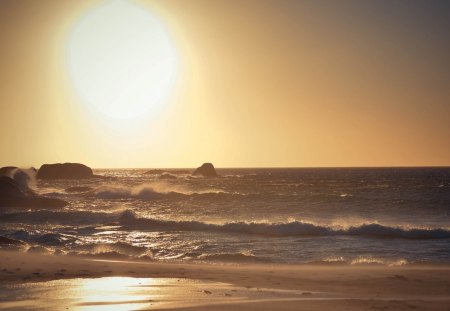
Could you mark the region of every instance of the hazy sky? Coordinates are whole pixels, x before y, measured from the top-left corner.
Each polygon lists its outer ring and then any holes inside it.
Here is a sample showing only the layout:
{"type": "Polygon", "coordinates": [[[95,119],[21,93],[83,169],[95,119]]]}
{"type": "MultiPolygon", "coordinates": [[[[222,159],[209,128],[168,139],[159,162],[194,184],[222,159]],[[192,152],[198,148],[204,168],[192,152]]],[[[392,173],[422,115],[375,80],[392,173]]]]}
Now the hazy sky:
{"type": "MultiPolygon", "coordinates": [[[[2,145],[0,165],[39,166],[43,163],[62,162],[82,162],[93,167],[194,167],[207,161],[220,167],[275,166],[380,166],[450,165],[450,1],[370,1],[202,0],[126,1],[131,5],[149,12],[164,26],[166,36],[174,48],[178,68],[171,89],[161,100],[162,109],[141,114],[137,119],[120,120],[93,112],[76,88],[76,82],[70,73],[68,55],[73,31],[83,18],[109,1],[58,1],[0,0],[0,137],[2,145]]],[[[113,88],[108,96],[117,97],[121,91],[113,88]]],[[[123,42],[123,46],[135,51],[141,49],[123,42]]],[[[114,18],[110,18],[111,27],[117,27],[114,18]]]]}

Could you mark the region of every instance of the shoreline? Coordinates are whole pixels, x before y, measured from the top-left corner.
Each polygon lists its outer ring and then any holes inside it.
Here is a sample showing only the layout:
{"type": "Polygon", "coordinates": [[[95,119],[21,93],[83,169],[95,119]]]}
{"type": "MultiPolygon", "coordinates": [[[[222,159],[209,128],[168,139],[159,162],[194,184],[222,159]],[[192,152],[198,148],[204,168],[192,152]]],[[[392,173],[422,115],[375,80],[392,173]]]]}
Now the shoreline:
{"type": "MultiPolygon", "coordinates": [[[[86,259],[68,256],[33,254],[14,251],[0,251],[0,283],[7,284],[45,283],[52,280],[87,279],[109,277],[121,277],[187,280],[187,290],[191,281],[211,282],[213,289],[216,284],[228,284],[236,290],[245,291],[242,295],[248,295],[247,299],[240,301],[232,300],[228,301],[222,297],[213,299],[213,295],[198,305],[191,305],[183,301],[165,306],[173,309],[184,308],[188,310],[230,310],[240,305],[249,310],[275,310],[281,302],[284,310],[322,310],[330,308],[334,310],[387,309],[447,310],[450,305],[450,265],[415,265],[397,266],[361,265],[306,265],[243,264],[170,263],[158,262],[128,261],[116,261],[97,259],[86,259]],[[277,293],[270,301],[261,290],[277,293]],[[290,291],[294,291],[291,296],[284,296],[290,291]],[[255,293],[259,295],[252,298],[255,293]]],[[[0,301],[0,310],[4,307],[5,302],[0,301]]]]}

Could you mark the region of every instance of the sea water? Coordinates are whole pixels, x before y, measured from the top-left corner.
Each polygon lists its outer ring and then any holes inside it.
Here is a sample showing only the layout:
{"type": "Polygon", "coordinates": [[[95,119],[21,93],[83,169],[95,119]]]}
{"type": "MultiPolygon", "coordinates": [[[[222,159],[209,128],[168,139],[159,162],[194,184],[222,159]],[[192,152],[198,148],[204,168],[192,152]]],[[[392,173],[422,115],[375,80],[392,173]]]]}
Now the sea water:
{"type": "Polygon", "coordinates": [[[332,263],[353,264],[368,263],[394,265],[423,262],[436,262],[449,263],[450,257],[450,168],[315,168],[269,169],[219,169],[217,179],[192,176],[189,171],[177,170],[165,175],[146,169],[100,169],[94,172],[102,178],[72,180],[38,181],[35,190],[42,195],[63,199],[69,203],[67,207],[59,209],[25,209],[3,208],[0,213],[0,235],[27,242],[22,251],[64,254],[113,259],[132,259],[191,262],[262,263],[332,263]],[[78,189],[69,189],[76,186],[86,187],[78,189]]]}

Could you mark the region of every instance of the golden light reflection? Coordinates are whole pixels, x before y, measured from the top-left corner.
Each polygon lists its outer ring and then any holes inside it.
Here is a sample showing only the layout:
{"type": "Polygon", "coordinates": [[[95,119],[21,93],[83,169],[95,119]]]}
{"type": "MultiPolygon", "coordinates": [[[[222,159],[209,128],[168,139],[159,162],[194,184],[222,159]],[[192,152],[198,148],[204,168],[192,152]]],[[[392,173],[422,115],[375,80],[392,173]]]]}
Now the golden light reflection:
{"type": "MultiPolygon", "coordinates": [[[[0,286],[0,298],[0,309],[17,310],[32,309],[37,306],[44,310],[93,310],[97,311],[146,310],[168,308],[177,308],[207,305],[212,303],[217,304],[232,303],[244,301],[297,300],[311,299],[304,296],[302,290],[294,290],[267,288],[258,288],[235,286],[225,283],[179,278],[143,278],[121,277],[96,278],[55,280],[44,282],[28,283],[0,286]]],[[[322,299],[328,296],[323,293],[314,292],[314,299],[322,299]]]]}
{"type": "Polygon", "coordinates": [[[165,307],[174,307],[200,305],[208,303],[213,299],[220,302],[228,302],[240,299],[248,295],[243,293],[238,295],[235,290],[231,298],[231,285],[223,283],[208,282],[190,279],[162,278],[103,277],[103,278],[70,279],[33,283],[26,283],[11,287],[0,288],[7,296],[16,297],[12,302],[7,300],[0,302],[0,309],[19,310],[32,308],[36,305],[45,310],[59,310],[67,308],[71,310],[79,310],[112,311],[149,309],[165,307]],[[21,300],[16,298],[21,296],[21,300]]]}
{"type": "Polygon", "coordinates": [[[82,310],[86,307],[97,310],[126,310],[137,309],[154,305],[156,300],[160,300],[163,295],[159,290],[149,290],[149,286],[163,285],[171,282],[166,279],[140,278],[116,277],[106,277],[108,278],[88,279],[81,280],[79,286],[73,289],[75,296],[81,301],[76,303],[77,309],[82,310]]]}

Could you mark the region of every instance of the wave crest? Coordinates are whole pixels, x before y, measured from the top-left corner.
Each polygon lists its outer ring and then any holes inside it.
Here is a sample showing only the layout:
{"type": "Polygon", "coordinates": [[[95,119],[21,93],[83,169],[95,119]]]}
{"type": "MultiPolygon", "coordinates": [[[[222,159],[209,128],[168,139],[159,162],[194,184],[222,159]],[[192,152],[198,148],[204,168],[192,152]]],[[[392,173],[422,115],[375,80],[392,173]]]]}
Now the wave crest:
{"type": "Polygon", "coordinates": [[[172,185],[162,182],[157,183],[149,183],[136,186],[131,186],[109,185],[101,186],[89,193],[95,195],[95,197],[102,199],[133,199],[150,200],[161,199],[167,196],[183,198],[187,196],[211,198],[216,198],[222,196],[229,196],[242,195],[237,193],[230,193],[217,189],[207,189],[196,191],[191,190],[179,185],[172,185]]]}
{"type": "Polygon", "coordinates": [[[292,221],[284,223],[235,222],[220,224],[216,224],[197,221],[180,221],[162,220],[150,218],[139,218],[134,212],[127,210],[120,215],[119,219],[119,223],[124,226],[148,230],[198,231],[218,232],[248,234],[276,237],[280,237],[299,236],[303,237],[324,236],[358,236],[376,238],[393,238],[416,239],[441,239],[450,238],[450,231],[442,228],[434,229],[422,229],[418,228],[406,229],[398,227],[393,227],[376,224],[365,224],[358,226],[345,229],[336,229],[331,227],[318,225],[300,221],[292,221]]]}
{"type": "Polygon", "coordinates": [[[145,186],[133,188],[117,186],[102,186],[93,191],[95,196],[102,199],[122,199],[135,198],[147,200],[156,199],[160,198],[164,194],[157,191],[149,186],[145,186]]]}

